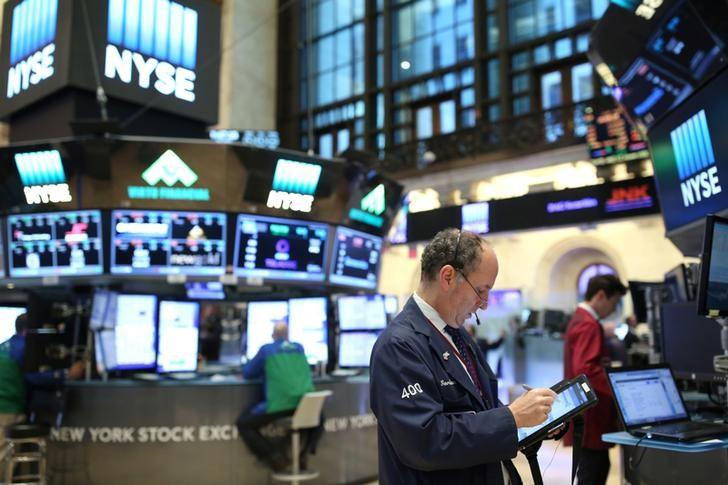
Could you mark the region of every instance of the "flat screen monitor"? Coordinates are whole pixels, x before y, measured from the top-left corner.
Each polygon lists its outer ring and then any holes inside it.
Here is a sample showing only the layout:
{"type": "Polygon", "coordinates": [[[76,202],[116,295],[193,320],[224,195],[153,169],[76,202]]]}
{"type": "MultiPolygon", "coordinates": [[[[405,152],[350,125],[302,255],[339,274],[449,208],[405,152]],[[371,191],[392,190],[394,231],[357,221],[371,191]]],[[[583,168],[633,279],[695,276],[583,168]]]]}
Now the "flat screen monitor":
{"type": "Polygon", "coordinates": [[[339,324],[341,330],[360,330],[385,329],[387,322],[384,295],[371,295],[342,296],[338,298],[337,305],[339,324]]]}
{"type": "Polygon", "coordinates": [[[643,323],[648,322],[648,298],[650,298],[648,292],[658,291],[662,292],[663,283],[654,282],[628,281],[629,290],[633,305],[633,312],[638,322],[643,323]]]}
{"type": "Polygon", "coordinates": [[[710,319],[696,314],[695,302],[682,302],[680,303],[666,303],[661,306],[661,323],[662,357],[664,362],[670,364],[676,376],[682,378],[704,380],[713,380],[717,375],[713,367],[713,356],[723,354],[720,335],[721,329],[720,325],[710,319]]]}
{"type": "Polygon", "coordinates": [[[329,275],[329,281],[334,284],[371,289],[376,289],[382,246],[382,239],[383,238],[340,226],[338,226],[336,232],[329,275]]]}
{"type": "Polygon", "coordinates": [[[289,341],[300,343],[303,347],[309,364],[313,365],[319,362],[328,362],[328,346],[327,315],[328,309],[326,297],[315,297],[311,298],[298,298],[289,300],[289,341]]]}
{"type": "Polygon", "coordinates": [[[0,306],[0,344],[8,340],[16,333],[15,322],[18,316],[26,312],[26,308],[18,306],[0,306]]]}
{"type": "Polygon", "coordinates": [[[0,278],[4,278],[5,277],[4,254],[5,253],[4,248],[2,233],[3,229],[3,222],[4,221],[0,220],[0,278]]]}
{"type": "Polygon", "coordinates": [[[210,212],[118,210],[113,210],[111,220],[111,272],[115,274],[144,275],[182,274],[187,275],[221,275],[225,273],[226,256],[226,214],[210,212]]]}
{"type": "Polygon", "coordinates": [[[373,347],[381,331],[349,331],[340,333],[339,340],[339,354],[338,365],[343,368],[350,367],[369,367],[370,359],[373,347]]]}
{"type": "Polygon", "coordinates": [[[10,277],[34,277],[57,276],[93,275],[103,273],[103,250],[100,211],[96,210],[8,215],[7,224],[9,248],[9,258],[8,273],[10,277]]]}
{"type": "Polygon", "coordinates": [[[118,297],[118,293],[101,289],[97,289],[94,293],[92,301],[91,312],[89,318],[89,325],[91,329],[100,330],[114,325],[114,317],[116,309],[116,300],[118,297]]]}
{"type": "Polygon", "coordinates": [[[485,315],[488,317],[506,317],[517,316],[523,311],[523,303],[522,294],[519,289],[500,289],[496,290],[490,290],[488,298],[488,307],[485,315]]]}
{"type": "Polygon", "coordinates": [[[111,330],[105,330],[97,333],[96,344],[97,362],[102,362],[102,368],[111,371],[154,369],[156,362],[157,297],[153,295],[119,294],[115,301],[116,307],[108,310],[113,316],[113,325],[111,330]]]}
{"type": "Polygon", "coordinates": [[[329,229],[327,224],[297,220],[266,217],[244,214],[240,214],[237,219],[234,264],[235,275],[246,277],[255,277],[279,280],[292,280],[322,282],[325,278],[326,249],[329,229]]]}
{"type": "Polygon", "coordinates": [[[224,300],[225,298],[224,285],[220,282],[187,282],[185,285],[187,298],[191,299],[208,300],[224,300]]]}
{"type": "Polygon", "coordinates": [[[245,356],[249,359],[254,358],[262,346],[272,342],[272,335],[274,325],[279,322],[283,322],[288,323],[289,311],[289,305],[287,300],[280,301],[257,301],[249,302],[247,308],[246,352],[245,356]]]}
{"type": "Polygon", "coordinates": [[[706,219],[703,249],[702,255],[698,295],[698,313],[710,317],[723,317],[728,316],[728,219],[712,215],[709,215],[706,219]]]}
{"type": "Polygon", "coordinates": [[[177,372],[188,372],[195,371],[197,366],[199,331],[199,303],[183,301],[161,301],[159,305],[159,339],[157,359],[157,371],[162,373],[177,372]]]}

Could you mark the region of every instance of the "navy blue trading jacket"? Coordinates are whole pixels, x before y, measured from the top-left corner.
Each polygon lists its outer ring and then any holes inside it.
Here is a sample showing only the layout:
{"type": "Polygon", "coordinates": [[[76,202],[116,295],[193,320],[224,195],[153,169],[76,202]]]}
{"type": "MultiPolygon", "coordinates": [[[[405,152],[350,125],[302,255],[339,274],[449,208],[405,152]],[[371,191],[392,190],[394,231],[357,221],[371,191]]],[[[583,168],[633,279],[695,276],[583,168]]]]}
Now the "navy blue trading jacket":
{"type": "MultiPolygon", "coordinates": [[[[517,430],[513,414],[497,400],[497,380],[466,331],[460,329],[477,363],[478,375],[486,395],[483,400],[446,339],[425,317],[411,297],[403,309],[378,339],[373,349],[371,360],[370,393],[371,407],[378,420],[379,481],[383,484],[476,484],[503,485],[501,461],[512,459],[517,453],[517,430]]],[[[510,475],[514,484],[521,484],[520,477],[510,475]]]]}

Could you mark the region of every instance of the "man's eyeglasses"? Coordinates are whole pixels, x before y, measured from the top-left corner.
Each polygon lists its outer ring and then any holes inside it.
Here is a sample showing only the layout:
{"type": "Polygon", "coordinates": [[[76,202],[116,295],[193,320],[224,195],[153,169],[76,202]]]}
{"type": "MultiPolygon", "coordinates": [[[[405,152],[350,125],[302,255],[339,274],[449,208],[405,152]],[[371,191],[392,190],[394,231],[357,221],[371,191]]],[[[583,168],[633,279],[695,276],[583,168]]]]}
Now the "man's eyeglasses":
{"type": "MultiPolygon", "coordinates": [[[[462,235],[462,230],[458,231],[458,236],[455,248],[454,255],[453,259],[451,264],[456,271],[460,274],[472,289],[480,301],[480,306],[487,305],[488,301],[488,296],[483,297],[479,291],[474,287],[465,274],[461,266],[457,261],[457,258],[459,251],[460,240],[462,235]]],[[[477,315],[476,316],[476,320],[478,320],[477,315]]]]}

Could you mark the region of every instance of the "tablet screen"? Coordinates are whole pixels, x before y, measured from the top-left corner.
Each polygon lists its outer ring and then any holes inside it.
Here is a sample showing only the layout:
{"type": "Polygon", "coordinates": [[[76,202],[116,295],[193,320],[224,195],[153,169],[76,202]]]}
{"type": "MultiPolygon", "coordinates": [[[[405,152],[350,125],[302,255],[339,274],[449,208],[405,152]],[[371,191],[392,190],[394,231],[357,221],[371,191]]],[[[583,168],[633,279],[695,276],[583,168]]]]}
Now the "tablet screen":
{"type": "Polygon", "coordinates": [[[570,385],[559,392],[546,421],[536,426],[530,427],[518,428],[518,437],[519,443],[551,423],[558,420],[573,410],[586,403],[589,399],[578,381],[570,385]]]}

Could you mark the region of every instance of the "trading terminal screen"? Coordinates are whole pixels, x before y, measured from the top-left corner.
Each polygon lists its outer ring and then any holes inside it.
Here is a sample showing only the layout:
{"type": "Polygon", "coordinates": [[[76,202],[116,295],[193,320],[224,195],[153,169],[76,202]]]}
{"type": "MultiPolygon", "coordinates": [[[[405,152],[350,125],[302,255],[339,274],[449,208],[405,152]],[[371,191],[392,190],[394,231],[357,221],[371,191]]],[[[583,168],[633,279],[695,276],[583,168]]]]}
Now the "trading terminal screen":
{"type": "Polygon", "coordinates": [[[117,274],[149,275],[160,274],[210,275],[224,275],[226,260],[226,215],[221,213],[114,210],[112,217],[111,272],[117,274]]]}
{"type": "Polygon", "coordinates": [[[18,316],[26,312],[26,307],[4,306],[0,306],[0,344],[10,339],[16,332],[15,325],[15,321],[18,316]]]}
{"type": "Polygon", "coordinates": [[[31,277],[85,275],[94,275],[103,273],[101,227],[101,216],[98,210],[77,211],[15,215],[8,216],[7,224],[9,247],[9,263],[8,272],[10,277],[31,277]]]}
{"type": "Polygon", "coordinates": [[[338,317],[341,330],[363,330],[384,329],[387,323],[385,307],[385,299],[383,295],[367,295],[345,296],[339,297],[337,301],[338,317]]]}
{"type": "Polygon", "coordinates": [[[124,370],[154,369],[156,361],[156,318],[157,297],[153,295],[120,294],[115,298],[108,299],[111,306],[106,310],[107,318],[105,329],[96,333],[96,344],[97,362],[102,362],[102,367],[109,371],[124,370]]]}
{"type": "Polygon", "coordinates": [[[186,372],[195,371],[197,367],[199,328],[199,303],[195,302],[167,301],[161,301],[159,307],[159,340],[157,360],[157,372],[186,372]]]}
{"type": "Polygon", "coordinates": [[[252,301],[248,303],[247,308],[246,352],[246,356],[249,360],[255,357],[262,346],[272,342],[272,336],[274,325],[279,322],[288,323],[289,309],[288,301],[283,300],[279,301],[252,301]]]}
{"type": "Polygon", "coordinates": [[[336,233],[329,276],[329,281],[335,284],[372,289],[376,288],[382,245],[382,238],[343,227],[338,227],[336,233]]]}
{"type": "Polygon", "coordinates": [[[325,260],[329,226],[321,223],[240,214],[237,219],[235,253],[235,274],[239,276],[284,280],[316,281],[321,283],[325,278],[325,260]]]}
{"type": "Polygon", "coordinates": [[[373,347],[381,331],[358,332],[354,331],[342,332],[339,337],[339,359],[338,361],[339,367],[369,367],[370,358],[373,347]]]}
{"type": "Polygon", "coordinates": [[[720,311],[722,313],[728,312],[728,224],[715,221],[714,227],[707,286],[706,303],[706,308],[720,311]]]}
{"type": "Polygon", "coordinates": [[[313,365],[319,362],[328,362],[327,301],[326,297],[315,297],[311,298],[289,299],[289,341],[300,343],[303,347],[309,364],[313,365]]]}

